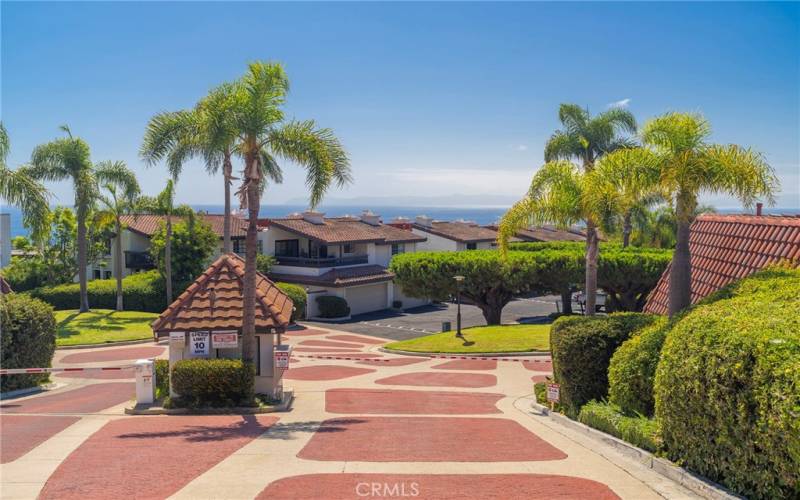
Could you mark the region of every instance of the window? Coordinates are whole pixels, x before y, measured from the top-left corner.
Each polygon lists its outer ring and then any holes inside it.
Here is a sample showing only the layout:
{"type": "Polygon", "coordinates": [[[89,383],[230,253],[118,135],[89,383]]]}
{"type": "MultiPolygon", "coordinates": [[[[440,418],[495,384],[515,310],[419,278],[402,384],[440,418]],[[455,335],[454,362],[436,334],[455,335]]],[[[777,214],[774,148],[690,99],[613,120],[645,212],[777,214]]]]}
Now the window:
{"type": "Polygon", "coordinates": [[[278,256],[293,257],[297,257],[299,253],[299,240],[275,240],[275,255],[278,256]]]}
{"type": "Polygon", "coordinates": [[[111,279],[112,277],[112,272],[110,271],[105,271],[104,274],[104,278],[107,279],[111,279]]]}
{"type": "Polygon", "coordinates": [[[93,279],[100,279],[101,277],[101,271],[96,269],[93,272],[93,279]]]}
{"type": "Polygon", "coordinates": [[[347,243],[343,245],[343,253],[346,254],[351,254],[355,253],[355,248],[354,244],[350,243],[347,243]]]}
{"type": "Polygon", "coordinates": [[[313,258],[328,258],[328,249],[327,245],[320,244],[318,241],[309,240],[309,256],[313,258]]]}
{"type": "Polygon", "coordinates": [[[469,250],[476,250],[477,248],[477,243],[467,243],[466,245],[466,249],[469,250]]]}
{"type": "Polygon", "coordinates": [[[392,244],[391,249],[391,255],[395,255],[397,254],[404,253],[405,251],[405,244],[403,243],[399,243],[395,244],[392,244]]]}
{"type": "Polygon", "coordinates": [[[261,337],[257,335],[255,337],[255,349],[256,359],[255,364],[256,372],[256,376],[261,376],[261,337]]]}
{"type": "Polygon", "coordinates": [[[242,245],[242,240],[238,239],[234,239],[233,241],[232,239],[232,248],[234,253],[238,254],[243,253],[243,249],[244,245],[242,245]]]}

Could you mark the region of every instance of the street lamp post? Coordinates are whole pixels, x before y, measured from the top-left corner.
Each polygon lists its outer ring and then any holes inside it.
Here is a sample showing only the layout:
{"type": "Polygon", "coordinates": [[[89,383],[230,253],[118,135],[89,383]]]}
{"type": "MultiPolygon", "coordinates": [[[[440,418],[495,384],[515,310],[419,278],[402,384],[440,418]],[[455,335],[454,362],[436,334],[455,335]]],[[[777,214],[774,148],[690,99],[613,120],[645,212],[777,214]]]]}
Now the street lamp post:
{"type": "Polygon", "coordinates": [[[462,284],[465,278],[463,275],[458,275],[453,277],[457,284],[457,314],[456,323],[457,329],[456,338],[462,338],[461,327],[461,298],[462,284]]]}

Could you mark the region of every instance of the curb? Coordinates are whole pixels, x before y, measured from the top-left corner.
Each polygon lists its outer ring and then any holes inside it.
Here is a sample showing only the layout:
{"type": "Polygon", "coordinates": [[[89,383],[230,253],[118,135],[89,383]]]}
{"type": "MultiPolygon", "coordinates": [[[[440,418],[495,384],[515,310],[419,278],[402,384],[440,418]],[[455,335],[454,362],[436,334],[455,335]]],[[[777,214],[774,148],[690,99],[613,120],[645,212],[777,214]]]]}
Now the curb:
{"type": "Polygon", "coordinates": [[[132,407],[126,407],[124,413],[128,415],[207,415],[230,414],[243,414],[248,415],[290,411],[294,397],[294,393],[293,389],[286,389],[284,393],[282,401],[277,405],[265,408],[243,407],[215,408],[200,408],[196,409],[182,408],[167,409],[160,407],[136,405],[132,407]]]}
{"type": "MultiPolygon", "coordinates": [[[[388,349],[380,346],[377,350],[389,354],[395,354],[409,356],[441,358],[462,359],[485,358],[527,357],[541,357],[550,356],[551,352],[547,351],[516,352],[506,353],[501,352],[497,353],[466,353],[462,354],[456,353],[445,353],[423,352],[408,351],[388,349]]],[[[512,361],[524,361],[516,359],[512,361]]]]}
{"type": "Polygon", "coordinates": [[[63,387],[66,384],[61,384],[53,382],[35,387],[25,388],[0,393],[0,400],[12,399],[16,398],[53,390],[63,387]]]}
{"type": "Polygon", "coordinates": [[[152,343],[159,346],[159,342],[154,342],[152,338],[147,339],[113,342],[108,342],[97,344],[81,344],[57,347],[57,350],[66,350],[87,349],[96,348],[115,347],[129,345],[134,345],[148,343],[152,343]]]}
{"type": "Polygon", "coordinates": [[[733,494],[721,485],[693,473],[681,467],[666,459],[658,457],[649,452],[611,435],[571,419],[559,413],[551,412],[549,408],[536,402],[532,402],[531,407],[542,416],[549,417],[550,420],[610,446],[622,454],[646,466],[661,475],[677,483],[704,498],[716,500],[728,500],[743,499],[743,497],[733,494]]]}

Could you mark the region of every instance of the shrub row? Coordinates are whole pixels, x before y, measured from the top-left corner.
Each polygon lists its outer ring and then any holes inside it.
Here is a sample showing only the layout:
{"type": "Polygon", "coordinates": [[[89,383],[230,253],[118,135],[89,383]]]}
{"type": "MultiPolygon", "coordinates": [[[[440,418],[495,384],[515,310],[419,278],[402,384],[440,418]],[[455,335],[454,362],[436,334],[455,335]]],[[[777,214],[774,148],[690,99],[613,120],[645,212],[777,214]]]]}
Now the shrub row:
{"type": "Polygon", "coordinates": [[[623,415],[618,407],[605,403],[590,401],[582,407],[578,416],[578,421],[619,438],[641,448],[654,453],[659,451],[662,446],[657,421],[641,416],[632,417],[623,415]]]}
{"type": "MultiPolygon", "coordinates": [[[[6,295],[0,294],[0,352],[1,358],[0,367],[9,368],[50,367],[56,344],[56,323],[52,307],[42,301],[19,294],[14,293],[6,295]]],[[[48,374],[0,375],[0,391],[5,392],[23,388],[34,387],[48,380],[48,374]]]]}
{"type": "Polygon", "coordinates": [[[178,397],[172,401],[173,405],[194,408],[211,407],[254,406],[254,393],[255,367],[250,363],[245,363],[241,360],[235,359],[189,359],[177,361],[174,365],[171,374],[172,386],[178,397]]]}
{"type": "MultiPolygon", "coordinates": [[[[125,309],[130,310],[161,313],[167,306],[163,277],[155,269],[147,272],[129,275],[123,279],[123,297],[125,309]]],[[[79,285],[75,283],[46,287],[42,287],[26,292],[31,296],[42,300],[50,304],[57,310],[78,309],[80,305],[79,285]]],[[[101,280],[97,279],[89,281],[87,286],[89,304],[91,308],[116,309],[116,279],[101,280]]]]}
{"type": "Polygon", "coordinates": [[[287,294],[294,304],[294,309],[291,316],[291,321],[294,322],[305,317],[305,312],[307,305],[307,294],[304,288],[298,285],[287,283],[278,282],[276,285],[280,290],[287,294]]]}
{"type": "Polygon", "coordinates": [[[155,391],[155,395],[156,399],[160,399],[169,396],[169,361],[165,359],[156,359],[154,364],[155,380],[156,384],[155,391]]]}
{"type": "Polygon", "coordinates": [[[316,300],[319,310],[319,316],[323,318],[339,318],[348,316],[350,313],[350,307],[345,299],[337,296],[318,296],[316,300]]]}

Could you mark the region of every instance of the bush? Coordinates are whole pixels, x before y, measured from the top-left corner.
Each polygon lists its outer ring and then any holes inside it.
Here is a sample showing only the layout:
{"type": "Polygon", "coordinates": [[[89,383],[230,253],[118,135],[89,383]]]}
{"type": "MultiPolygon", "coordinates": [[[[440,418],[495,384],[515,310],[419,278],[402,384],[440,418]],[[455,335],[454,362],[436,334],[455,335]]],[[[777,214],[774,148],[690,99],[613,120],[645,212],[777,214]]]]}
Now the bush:
{"type": "Polygon", "coordinates": [[[156,359],[154,363],[155,380],[156,384],[155,391],[155,395],[156,399],[164,398],[169,396],[169,361],[164,359],[156,359]]]}
{"type": "Polygon", "coordinates": [[[316,300],[319,310],[319,316],[323,318],[339,318],[348,316],[350,313],[349,305],[345,299],[337,296],[318,296],[316,300]]]}
{"type": "MultiPolygon", "coordinates": [[[[52,307],[41,301],[19,294],[0,295],[0,312],[1,366],[8,369],[15,368],[50,367],[56,344],[56,324],[52,307]]],[[[48,374],[24,374],[0,376],[0,391],[5,392],[23,388],[34,387],[48,380],[48,374]]]]}
{"type": "Polygon", "coordinates": [[[663,447],[659,432],[657,421],[641,416],[632,417],[623,415],[617,407],[609,404],[590,401],[581,408],[578,419],[581,423],[612,435],[645,450],[656,453],[663,447]]]}
{"type": "Polygon", "coordinates": [[[277,262],[276,258],[274,256],[265,254],[258,254],[256,259],[257,263],[257,271],[262,274],[267,275],[270,273],[272,268],[277,262]]]}
{"type": "Polygon", "coordinates": [[[560,400],[567,414],[574,419],[582,406],[588,401],[606,399],[608,391],[608,370],[609,362],[615,350],[635,331],[652,323],[658,317],[637,313],[619,313],[607,316],[567,316],[559,318],[552,326],[550,338],[554,377],[560,385],[560,400]]]}
{"type": "Polygon", "coordinates": [[[190,359],[177,361],[174,365],[171,374],[172,386],[178,397],[172,400],[173,405],[193,408],[206,407],[217,407],[250,406],[254,405],[254,385],[255,369],[252,364],[232,359],[190,359]]]}
{"type": "Polygon", "coordinates": [[[609,382],[609,398],[610,402],[620,407],[624,413],[629,415],[640,414],[647,416],[652,416],[654,411],[654,400],[653,389],[655,374],[662,346],[667,335],[668,327],[666,318],[660,318],[650,326],[645,328],[624,342],[616,351],[610,361],[608,374],[609,382]]]}
{"type": "Polygon", "coordinates": [[[279,282],[275,284],[279,289],[289,296],[294,305],[290,321],[295,322],[299,319],[303,319],[305,316],[305,312],[307,305],[307,294],[304,288],[300,286],[292,284],[279,282]]]}
{"type": "MultiPolygon", "coordinates": [[[[144,273],[139,273],[128,276],[123,279],[123,292],[125,309],[130,310],[161,313],[167,306],[164,284],[164,280],[155,269],[144,273]]],[[[52,305],[56,310],[79,309],[79,287],[77,283],[47,287],[42,287],[27,292],[33,297],[38,298],[52,305]]],[[[87,287],[90,307],[104,309],[116,309],[116,280],[111,278],[106,280],[90,280],[87,287]]]]}
{"type": "Polygon", "coordinates": [[[29,257],[16,257],[12,258],[9,265],[2,269],[2,275],[14,291],[19,292],[30,290],[43,285],[48,281],[47,264],[43,258],[35,256],[29,257]]]}
{"type": "Polygon", "coordinates": [[[800,494],[800,314],[800,270],[770,268],[734,284],[704,300],[676,322],[668,334],[662,350],[655,377],[655,400],[656,415],[661,424],[664,443],[669,457],[747,497],[758,498],[798,498],[800,494]]]}

